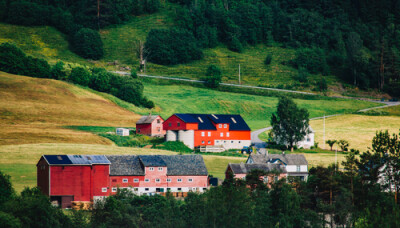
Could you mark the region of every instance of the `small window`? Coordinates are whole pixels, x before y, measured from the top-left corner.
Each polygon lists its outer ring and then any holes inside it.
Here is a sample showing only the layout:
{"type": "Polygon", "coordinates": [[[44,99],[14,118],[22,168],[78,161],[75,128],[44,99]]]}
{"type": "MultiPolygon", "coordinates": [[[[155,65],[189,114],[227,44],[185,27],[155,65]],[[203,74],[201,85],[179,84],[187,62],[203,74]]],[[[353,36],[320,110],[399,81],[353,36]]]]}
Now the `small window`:
{"type": "Polygon", "coordinates": [[[219,143],[219,140],[216,140],[216,143],[219,143]]]}
{"type": "Polygon", "coordinates": [[[300,172],[300,166],[298,164],[296,167],[296,171],[299,172],[300,172]]]}
{"type": "Polygon", "coordinates": [[[193,182],[193,179],[189,178],[191,179],[188,179],[188,182],[193,182]]]}
{"type": "Polygon", "coordinates": [[[168,126],[171,127],[172,125],[172,123],[169,123],[168,126]]]}
{"type": "Polygon", "coordinates": [[[310,138],[308,136],[307,138],[307,142],[310,142],[310,138]]]}
{"type": "Polygon", "coordinates": [[[123,181],[123,183],[128,183],[128,179],[124,178],[123,181]]]}
{"type": "Polygon", "coordinates": [[[279,181],[278,180],[278,176],[275,176],[274,179],[275,182],[279,181]]]}
{"type": "Polygon", "coordinates": [[[206,191],[207,189],[208,188],[203,188],[203,191],[206,191]]]}
{"type": "Polygon", "coordinates": [[[141,129],[138,129],[138,133],[142,132],[141,131],[141,129]]]}
{"type": "Polygon", "coordinates": [[[150,167],[149,170],[150,171],[154,171],[154,167],[150,167]]]}
{"type": "Polygon", "coordinates": [[[228,133],[227,131],[226,136],[229,137],[230,135],[229,131],[228,133]]]}
{"type": "Polygon", "coordinates": [[[160,182],[160,179],[156,178],[158,179],[155,179],[155,182],[158,183],[160,182]]]}
{"type": "Polygon", "coordinates": [[[195,187],[191,190],[196,191],[197,191],[197,188],[195,187]]]}
{"type": "Polygon", "coordinates": [[[145,191],[149,191],[149,188],[145,188],[145,191]]]}
{"type": "Polygon", "coordinates": [[[171,188],[167,188],[167,191],[171,191],[171,188]]]}
{"type": "Polygon", "coordinates": [[[201,132],[201,136],[204,137],[205,136],[205,132],[201,132]]]}
{"type": "Polygon", "coordinates": [[[204,142],[206,141],[202,141],[202,144],[206,143],[204,142]]]}
{"type": "Polygon", "coordinates": [[[221,137],[223,137],[223,133],[221,131],[220,136],[221,137]]]}
{"type": "Polygon", "coordinates": [[[139,181],[139,179],[134,179],[133,181],[134,183],[138,183],[139,181]]]}
{"type": "Polygon", "coordinates": [[[149,182],[150,180],[149,179],[145,179],[145,182],[149,182]]]}
{"type": "Polygon", "coordinates": [[[208,132],[208,136],[210,137],[211,136],[211,132],[208,132]]]}
{"type": "Polygon", "coordinates": [[[167,182],[171,182],[171,179],[169,178],[167,178],[167,182]]]}
{"type": "Polygon", "coordinates": [[[117,182],[117,179],[112,179],[112,182],[117,182]]]}
{"type": "Polygon", "coordinates": [[[222,124],[219,124],[219,128],[222,128],[222,124]]]}
{"type": "Polygon", "coordinates": [[[180,126],[180,122],[177,122],[177,126],[179,127],[180,126]]]}
{"type": "Polygon", "coordinates": [[[241,141],[238,141],[238,143],[241,143],[241,141]]]}
{"type": "Polygon", "coordinates": [[[163,167],[158,167],[158,171],[163,171],[163,167]]]}
{"type": "Polygon", "coordinates": [[[235,143],[233,142],[235,141],[231,141],[231,144],[235,143]]]}
{"type": "Polygon", "coordinates": [[[211,141],[208,141],[208,144],[211,144],[211,141]]]}
{"type": "Polygon", "coordinates": [[[102,187],[102,192],[107,192],[107,188],[105,186],[103,189],[102,187]]]}
{"type": "Polygon", "coordinates": [[[224,128],[227,128],[227,124],[224,124],[224,128]]]}
{"type": "Polygon", "coordinates": [[[117,188],[115,187],[113,187],[112,190],[112,192],[117,192],[117,188]]]}
{"type": "Polygon", "coordinates": [[[180,191],[183,189],[179,188],[176,190],[180,191]]]}
{"type": "Polygon", "coordinates": [[[177,179],[177,182],[182,182],[182,179],[178,178],[180,179],[177,179]]]}
{"type": "Polygon", "coordinates": [[[161,122],[160,119],[157,119],[157,123],[159,124],[161,122]]]}

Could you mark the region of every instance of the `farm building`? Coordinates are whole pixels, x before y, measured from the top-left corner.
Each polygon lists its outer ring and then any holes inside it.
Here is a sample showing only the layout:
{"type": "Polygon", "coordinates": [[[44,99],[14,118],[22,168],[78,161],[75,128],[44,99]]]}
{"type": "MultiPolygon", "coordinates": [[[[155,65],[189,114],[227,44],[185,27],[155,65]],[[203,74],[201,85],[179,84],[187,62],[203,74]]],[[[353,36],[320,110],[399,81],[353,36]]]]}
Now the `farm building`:
{"type": "Polygon", "coordinates": [[[139,195],[163,194],[169,190],[174,196],[184,196],[189,192],[202,192],[208,188],[208,173],[203,158],[199,155],[114,155],[110,156],[98,155],[43,155],[37,165],[37,184],[43,193],[50,197],[51,202],[55,202],[63,208],[67,208],[71,207],[73,203],[82,202],[89,203],[116,193],[118,188],[126,188],[139,195]]]}
{"type": "MultiPolygon", "coordinates": [[[[311,126],[308,127],[309,133],[304,136],[303,140],[300,141],[296,143],[296,146],[299,148],[310,149],[313,145],[314,147],[314,136],[315,132],[312,128],[311,126]]],[[[289,145],[286,141],[282,140],[279,138],[275,138],[276,143],[281,145],[285,145],[287,146],[289,145]]]]}
{"type": "Polygon", "coordinates": [[[120,136],[129,136],[129,129],[123,128],[116,128],[116,134],[120,136]]]}
{"type": "Polygon", "coordinates": [[[157,136],[161,137],[165,136],[166,131],[163,128],[164,119],[161,116],[157,115],[147,115],[143,116],[137,121],[136,126],[136,133],[139,134],[147,135],[152,136],[157,136]]]}
{"type": "Polygon", "coordinates": [[[251,130],[240,115],[228,115],[206,114],[174,114],[165,121],[163,125],[165,130],[167,131],[166,138],[167,141],[181,141],[190,148],[193,149],[196,147],[219,147],[225,149],[240,149],[251,144],[251,130]]]}
{"type": "Polygon", "coordinates": [[[287,173],[285,165],[279,164],[264,163],[258,164],[246,164],[242,163],[236,164],[229,163],[225,173],[227,179],[229,177],[229,173],[233,174],[235,179],[236,178],[245,179],[246,175],[250,173],[250,171],[255,170],[261,170],[266,172],[270,174],[263,177],[264,184],[265,183],[269,185],[274,182],[287,177],[287,173]]]}
{"type": "Polygon", "coordinates": [[[304,155],[300,154],[287,154],[283,153],[281,154],[253,154],[249,156],[246,162],[248,164],[280,164],[285,166],[288,176],[295,176],[300,178],[300,180],[307,180],[308,174],[308,163],[304,155]]]}

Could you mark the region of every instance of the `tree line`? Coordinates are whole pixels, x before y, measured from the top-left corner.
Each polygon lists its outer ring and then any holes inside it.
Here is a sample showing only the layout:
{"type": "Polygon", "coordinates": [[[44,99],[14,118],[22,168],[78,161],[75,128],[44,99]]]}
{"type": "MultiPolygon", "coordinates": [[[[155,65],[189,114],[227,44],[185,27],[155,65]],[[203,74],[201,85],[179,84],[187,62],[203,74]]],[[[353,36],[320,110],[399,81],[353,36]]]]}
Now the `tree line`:
{"type": "Polygon", "coordinates": [[[47,61],[26,55],[22,50],[13,44],[8,43],[4,43],[0,45],[0,71],[4,71],[10,73],[35,77],[40,78],[48,78],[70,82],[102,92],[111,94],[123,100],[138,106],[149,108],[154,108],[154,103],[143,96],[144,85],[135,77],[125,77],[113,74],[107,71],[103,68],[94,68],[90,69],[82,67],[76,67],[66,66],[61,60],[52,66],[49,65],[47,61]]]}
{"type": "Polygon", "coordinates": [[[119,189],[116,195],[107,197],[104,201],[100,201],[94,208],[88,211],[73,211],[65,213],[50,204],[49,199],[36,188],[25,188],[19,196],[14,191],[8,175],[0,172],[0,224],[4,227],[338,227],[400,227],[400,212],[398,196],[400,184],[400,157],[400,140],[398,135],[385,132],[377,132],[373,139],[371,149],[359,155],[353,150],[347,154],[346,160],[342,162],[342,170],[337,163],[326,167],[319,166],[311,168],[306,182],[291,178],[276,181],[270,186],[264,183],[262,176],[271,175],[260,170],[253,170],[243,179],[235,179],[230,172],[221,186],[213,187],[204,193],[191,193],[183,200],[175,199],[170,193],[165,196],[138,196],[126,189],[119,189]]]}

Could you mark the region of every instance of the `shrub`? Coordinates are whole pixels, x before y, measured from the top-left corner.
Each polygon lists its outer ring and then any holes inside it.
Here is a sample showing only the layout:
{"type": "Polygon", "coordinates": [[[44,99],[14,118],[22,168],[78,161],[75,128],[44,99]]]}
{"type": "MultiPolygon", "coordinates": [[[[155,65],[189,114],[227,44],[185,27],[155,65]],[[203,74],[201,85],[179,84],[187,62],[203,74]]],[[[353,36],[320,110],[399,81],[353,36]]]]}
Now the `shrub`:
{"type": "Polygon", "coordinates": [[[19,48],[16,45],[8,43],[2,43],[4,44],[0,44],[0,70],[3,71],[10,73],[17,74],[25,74],[25,62],[26,56],[24,52],[19,48]]]}
{"type": "Polygon", "coordinates": [[[183,143],[184,142],[178,141],[167,141],[158,146],[156,146],[156,148],[163,149],[171,151],[182,152],[190,152],[194,151],[192,150],[183,143]]]}
{"type": "Polygon", "coordinates": [[[221,76],[221,72],[220,68],[214,65],[210,65],[207,69],[206,74],[205,85],[210,88],[217,88],[221,82],[222,78],[221,76]]]}
{"type": "Polygon", "coordinates": [[[69,77],[69,81],[70,79],[73,83],[78,84],[84,86],[88,86],[91,81],[91,73],[87,70],[84,68],[80,67],[77,67],[73,68],[69,77]]]}
{"type": "Polygon", "coordinates": [[[322,92],[327,90],[328,88],[327,82],[325,78],[321,77],[321,79],[317,82],[317,86],[319,90],[320,91],[322,92]]]}
{"type": "Polygon", "coordinates": [[[110,84],[110,73],[108,73],[105,69],[101,68],[96,68],[92,69],[92,80],[90,84],[90,86],[91,88],[101,92],[109,92],[111,87],[110,84]]]}
{"type": "Polygon", "coordinates": [[[64,65],[65,65],[62,61],[58,61],[51,69],[51,78],[59,80],[65,80],[67,79],[67,75],[64,69],[64,65]]]}
{"type": "Polygon", "coordinates": [[[264,62],[265,65],[270,65],[272,61],[272,55],[270,54],[268,54],[265,59],[264,62]]]}
{"type": "Polygon", "coordinates": [[[34,58],[30,56],[27,56],[25,59],[25,74],[33,77],[42,78],[50,78],[51,76],[50,74],[51,68],[47,61],[46,61],[42,59],[34,58]]]}
{"type": "Polygon", "coordinates": [[[346,151],[348,151],[349,143],[347,140],[340,140],[337,142],[339,146],[343,152],[346,151]]]}
{"type": "Polygon", "coordinates": [[[135,70],[131,70],[131,75],[130,73],[131,78],[136,79],[138,78],[137,72],[135,70]]]}
{"type": "Polygon", "coordinates": [[[297,74],[294,78],[296,80],[300,82],[305,83],[308,81],[308,73],[306,69],[302,67],[298,69],[298,73],[297,74]]]}
{"type": "Polygon", "coordinates": [[[233,37],[231,41],[228,44],[228,49],[235,52],[241,53],[243,49],[243,47],[240,41],[235,37],[233,37]]]}
{"type": "Polygon", "coordinates": [[[104,52],[103,51],[103,44],[101,40],[101,38],[98,32],[94,30],[87,28],[81,28],[73,37],[73,47],[75,52],[79,55],[85,58],[97,60],[103,57],[104,52]]]}
{"type": "Polygon", "coordinates": [[[140,106],[141,105],[143,90],[143,85],[140,83],[135,81],[131,81],[121,87],[118,92],[118,97],[123,100],[127,101],[136,105],[136,106],[140,106]]]}

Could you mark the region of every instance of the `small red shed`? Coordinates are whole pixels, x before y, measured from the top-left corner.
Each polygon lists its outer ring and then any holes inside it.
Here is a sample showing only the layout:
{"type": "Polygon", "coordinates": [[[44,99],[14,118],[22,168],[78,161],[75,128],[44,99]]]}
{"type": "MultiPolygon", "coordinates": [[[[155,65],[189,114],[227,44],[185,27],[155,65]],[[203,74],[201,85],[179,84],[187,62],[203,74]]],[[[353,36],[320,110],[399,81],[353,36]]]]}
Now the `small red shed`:
{"type": "Polygon", "coordinates": [[[164,119],[161,116],[157,115],[147,115],[141,117],[136,124],[136,133],[139,134],[147,135],[152,136],[158,136],[163,137],[166,133],[166,132],[163,128],[164,119]]]}

